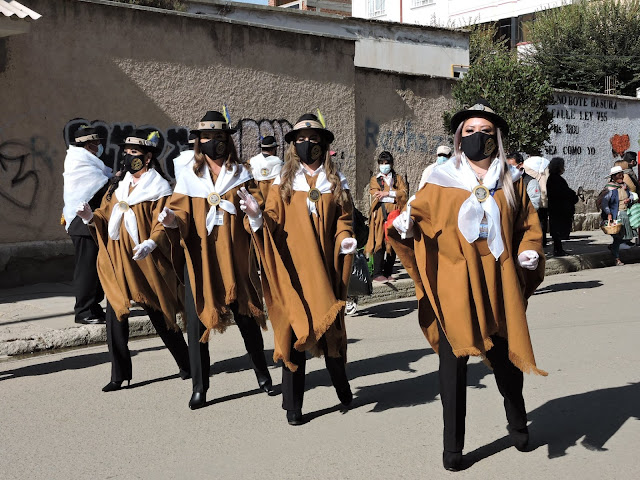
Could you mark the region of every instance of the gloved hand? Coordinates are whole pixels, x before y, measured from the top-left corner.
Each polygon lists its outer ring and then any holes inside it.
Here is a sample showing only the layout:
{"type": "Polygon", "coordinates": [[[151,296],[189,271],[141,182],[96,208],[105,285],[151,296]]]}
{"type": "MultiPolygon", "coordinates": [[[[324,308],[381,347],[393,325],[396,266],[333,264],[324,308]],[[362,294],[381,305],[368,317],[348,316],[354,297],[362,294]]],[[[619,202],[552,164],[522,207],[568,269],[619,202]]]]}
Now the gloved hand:
{"type": "Polygon", "coordinates": [[[253,196],[247,191],[245,187],[243,187],[238,191],[238,195],[240,198],[240,208],[243,212],[251,218],[256,219],[261,216],[261,211],[258,203],[253,196]]]}
{"type": "Polygon", "coordinates": [[[88,203],[84,202],[84,203],[78,206],[76,211],[76,215],[82,219],[85,224],[86,224],[90,223],[93,217],[93,213],[88,203]]]}
{"type": "Polygon", "coordinates": [[[409,238],[413,236],[413,220],[405,210],[400,215],[395,218],[392,223],[396,230],[401,234],[402,238],[409,238]]]}
{"type": "Polygon", "coordinates": [[[141,260],[147,257],[157,246],[156,242],[150,239],[147,239],[134,247],[134,253],[133,260],[141,260]]]}
{"type": "Polygon", "coordinates": [[[518,261],[521,267],[530,270],[534,270],[537,268],[539,261],[539,254],[532,250],[526,250],[519,254],[518,261]]]}
{"type": "Polygon", "coordinates": [[[357,248],[357,240],[354,238],[349,237],[342,240],[339,254],[354,254],[357,248]]]}
{"type": "Polygon", "coordinates": [[[158,221],[166,227],[171,228],[177,228],[177,223],[175,215],[173,211],[167,207],[164,207],[163,211],[158,215],[158,221]]]}

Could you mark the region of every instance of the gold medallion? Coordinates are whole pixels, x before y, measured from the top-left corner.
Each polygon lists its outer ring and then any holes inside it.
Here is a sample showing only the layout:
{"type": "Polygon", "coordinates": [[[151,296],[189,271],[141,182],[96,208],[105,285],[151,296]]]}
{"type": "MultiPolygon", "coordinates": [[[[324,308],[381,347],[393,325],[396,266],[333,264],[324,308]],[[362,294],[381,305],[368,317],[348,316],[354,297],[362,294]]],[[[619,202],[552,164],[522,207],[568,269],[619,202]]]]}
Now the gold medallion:
{"type": "Polygon", "coordinates": [[[207,199],[208,203],[212,206],[217,206],[219,205],[221,201],[221,197],[220,196],[217,192],[213,192],[208,195],[207,199]]]}
{"type": "Polygon", "coordinates": [[[490,138],[486,141],[484,151],[484,155],[489,156],[495,151],[496,147],[496,143],[494,139],[490,138]]]}
{"type": "Polygon", "coordinates": [[[126,211],[129,210],[130,207],[129,206],[125,201],[121,201],[117,203],[119,204],[118,205],[122,211],[126,211]]]}
{"type": "Polygon", "coordinates": [[[266,168],[263,168],[260,170],[260,174],[263,176],[267,176],[269,172],[270,171],[266,168]]]}
{"type": "Polygon", "coordinates": [[[143,168],[143,163],[142,159],[138,158],[136,158],[132,161],[131,165],[131,169],[137,172],[143,168]]]}
{"type": "Polygon", "coordinates": [[[312,202],[316,203],[320,200],[321,194],[320,190],[316,188],[312,188],[308,193],[308,197],[312,202]]]}
{"type": "Polygon", "coordinates": [[[487,200],[487,199],[490,195],[490,190],[486,187],[483,185],[477,185],[472,191],[477,200],[481,203],[487,200]]]}

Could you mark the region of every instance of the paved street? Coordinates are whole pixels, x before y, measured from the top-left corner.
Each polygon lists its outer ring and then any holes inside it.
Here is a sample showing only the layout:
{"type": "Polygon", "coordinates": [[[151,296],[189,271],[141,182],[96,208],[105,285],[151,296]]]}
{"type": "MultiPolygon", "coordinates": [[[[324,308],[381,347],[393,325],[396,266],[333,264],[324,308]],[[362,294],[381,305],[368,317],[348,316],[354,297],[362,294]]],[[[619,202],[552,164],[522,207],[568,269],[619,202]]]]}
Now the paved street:
{"type": "MultiPolygon", "coordinates": [[[[441,407],[438,394],[437,359],[418,329],[414,298],[367,306],[348,320],[350,341],[348,371],[355,397],[351,411],[341,413],[322,360],[309,361],[304,411],[308,423],[299,427],[287,426],[280,398],[257,393],[254,374],[248,367],[239,333],[234,330],[212,337],[211,348],[215,362],[208,407],[194,412],[189,411],[190,381],[181,381],[170,356],[157,338],[132,341],[134,379],[130,389],[108,394],[99,391],[109,379],[110,368],[105,345],[0,362],[0,479],[191,478],[278,479],[509,478],[633,479],[640,465],[640,371],[640,325],[636,298],[640,264],[550,276],[529,303],[529,321],[538,365],[549,372],[548,378],[526,376],[525,397],[530,414],[533,451],[521,454],[507,441],[501,397],[485,365],[474,360],[469,364],[466,457],[469,469],[452,475],[442,469],[441,407]]],[[[280,368],[272,368],[275,383],[280,384],[280,368]]],[[[272,339],[269,331],[264,338],[271,354],[272,339]]]]}

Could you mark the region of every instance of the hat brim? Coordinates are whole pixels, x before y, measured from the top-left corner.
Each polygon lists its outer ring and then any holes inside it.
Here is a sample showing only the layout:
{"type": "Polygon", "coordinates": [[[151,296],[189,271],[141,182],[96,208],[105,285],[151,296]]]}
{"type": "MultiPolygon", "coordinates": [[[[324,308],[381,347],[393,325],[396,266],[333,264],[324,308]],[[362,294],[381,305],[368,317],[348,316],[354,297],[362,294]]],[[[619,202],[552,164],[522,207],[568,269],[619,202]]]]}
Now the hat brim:
{"type": "MultiPolygon", "coordinates": [[[[324,129],[310,128],[310,129],[318,131],[324,138],[327,143],[330,144],[334,141],[334,135],[330,130],[324,129]]],[[[286,143],[290,143],[295,141],[296,133],[301,130],[306,129],[310,127],[301,128],[289,131],[284,138],[286,143]]]]}
{"type": "Polygon", "coordinates": [[[195,133],[199,135],[203,132],[212,131],[217,131],[226,132],[230,134],[233,134],[237,132],[237,129],[233,128],[229,128],[227,129],[192,129],[191,128],[190,133],[195,133]]]}
{"type": "Polygon", "coordinates": [[[496,114],[491,112],[479,110],[463,110],[456,113],[451,119],[450,125],[451,131],[455,133],[459,125],[464,121],[470,118],[475,118],[477,117],[484,118],[490,121],[498,128],[500,128],[501,132],[506,135],[509,131],[509,127],[507,123],[503,118],[496,114]]]}
{"type": "Polygon", "coordinates": [[[123,142],[118,144],[119,147],[123,147],[127,145],[131,145],[139,147],[142,147],[149,151],[153,153],[160,153],[160,149],[157,145],[156,147],[152,146],[137,144],[123,142]]]}

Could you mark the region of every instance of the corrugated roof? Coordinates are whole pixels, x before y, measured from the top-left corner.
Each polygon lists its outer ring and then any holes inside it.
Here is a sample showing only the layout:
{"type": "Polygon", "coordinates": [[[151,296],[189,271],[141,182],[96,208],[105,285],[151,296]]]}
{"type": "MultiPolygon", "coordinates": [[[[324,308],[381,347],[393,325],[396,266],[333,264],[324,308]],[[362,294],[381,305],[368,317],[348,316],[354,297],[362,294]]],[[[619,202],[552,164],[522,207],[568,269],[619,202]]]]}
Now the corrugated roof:
{"type": "Polygon", "coordinates": [[[28,8],[14,0],[7,1],[3,0],[0,0],[0,11],[4,16],[11,17],[16,16],[22,19],[27,17],[34,20],[40,19],[41,15],[34,11],[28,8]]]}

